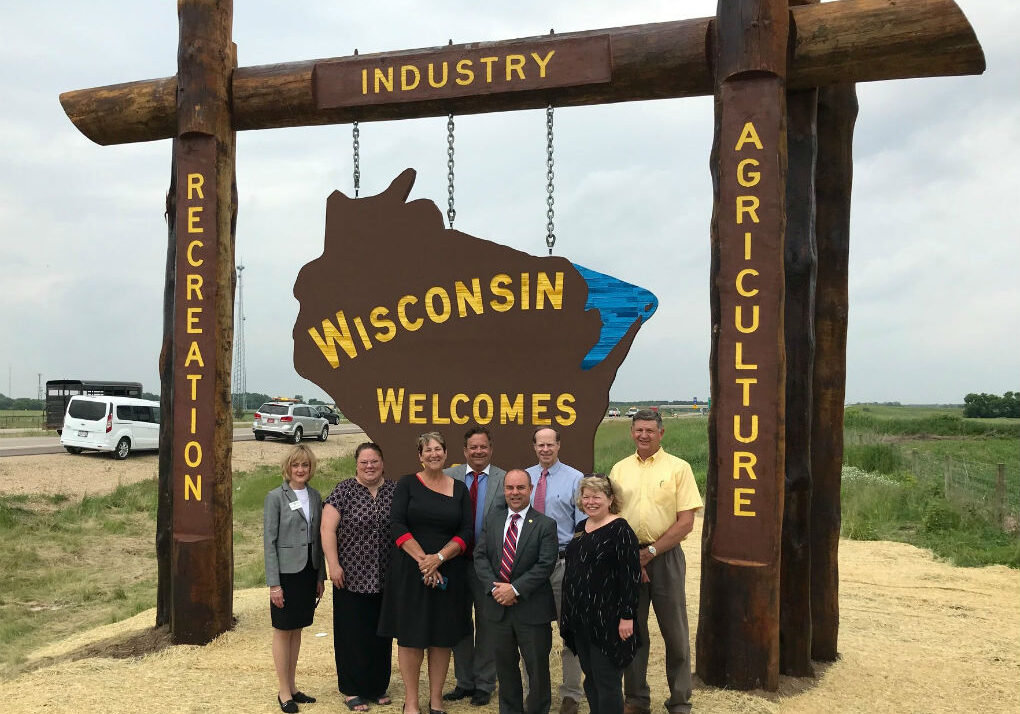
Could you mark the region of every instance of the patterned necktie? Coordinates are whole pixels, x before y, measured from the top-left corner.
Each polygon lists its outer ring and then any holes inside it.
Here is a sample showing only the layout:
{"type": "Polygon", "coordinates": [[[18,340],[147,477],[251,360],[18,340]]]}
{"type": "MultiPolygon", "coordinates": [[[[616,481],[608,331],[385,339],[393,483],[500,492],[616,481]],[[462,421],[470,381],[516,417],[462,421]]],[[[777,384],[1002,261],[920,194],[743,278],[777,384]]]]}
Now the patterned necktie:
{"type": "Polygon", "coordinates": [[[544,469],[541,474],[540,478],[536,487],[533,506],[538,511],[542,513],[546,512],[545,506],[547,489],[548,469],[544,469]]]}
{"type": "Polygon", "coordinates": [[[510,525],[507,530],[502,553],[499,576],[502,581],[509,583],[515,555],[518,536],[518,529],[517,522],[520,518],[519,514],[515,513],[510,516],[510,525]]]}
{"type": "Polygon", "coordinates": [[[472,527],[476,522],[477,507],[478,495],[478,483],[482,473],[480,472],[472,472],[473,480],[469,490],[469,493],[472,505],[472,527]]]}

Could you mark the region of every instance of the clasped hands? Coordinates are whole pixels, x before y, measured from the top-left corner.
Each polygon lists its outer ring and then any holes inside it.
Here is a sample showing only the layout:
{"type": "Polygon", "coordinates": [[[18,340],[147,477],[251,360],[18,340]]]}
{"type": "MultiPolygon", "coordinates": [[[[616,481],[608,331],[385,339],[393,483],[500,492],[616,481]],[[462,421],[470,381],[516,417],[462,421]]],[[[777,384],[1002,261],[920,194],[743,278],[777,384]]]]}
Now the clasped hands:
{"type": "Polygon", "coordinates": [[[493,587],[491,593],[494,600],[500,605],[508,607],[516,604],[518,599],[515,591],[510,583],[502,582],[493,582],[493,587]]]}
{"type": "Polygon", "coordinates": [[[437,554],[428,554],[423,556],[419,562],[419,569],[422,575],[423,582],[430,587],[439,587],[444,577],[439,573],[438,569],[442,562],[437,554]]]}

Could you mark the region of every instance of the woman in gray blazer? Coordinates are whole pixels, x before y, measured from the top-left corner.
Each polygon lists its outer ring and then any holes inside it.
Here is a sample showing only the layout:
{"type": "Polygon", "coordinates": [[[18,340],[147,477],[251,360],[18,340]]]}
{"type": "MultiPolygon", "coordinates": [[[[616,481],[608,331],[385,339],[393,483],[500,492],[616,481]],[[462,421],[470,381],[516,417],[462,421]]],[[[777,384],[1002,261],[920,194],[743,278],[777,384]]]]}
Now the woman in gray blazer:
{"type": "Polygon", "coordinates": [[[323,500],[317,490],[307,485],[315,471],[316,457],[308,447],[302,444],[294,447],[283,461],[284,484],[270,492],[265,499],[263,519],[266,581],[269,587],[273,633],[272,651],[279,683],[278,704],[283,712],[299,712],[298,703],[317,701],[296,688],[295,676],[303,629],[312,623],[315,609],[324,592],[325,564],[319,535],[323,500]]]}

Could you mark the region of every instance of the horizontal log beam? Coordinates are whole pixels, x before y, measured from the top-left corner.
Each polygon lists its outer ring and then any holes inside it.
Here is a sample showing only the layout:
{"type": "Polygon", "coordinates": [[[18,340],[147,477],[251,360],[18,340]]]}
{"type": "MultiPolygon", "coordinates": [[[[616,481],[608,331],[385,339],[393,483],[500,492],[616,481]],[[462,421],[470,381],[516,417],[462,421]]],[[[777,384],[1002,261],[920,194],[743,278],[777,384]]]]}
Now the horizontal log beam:
{"type": "MultiPolygon", "coordinates": [[[[559,37],[583,37],[606,33],[611,37],[613,80],[605,84],[519,92],[506,92],[460,98],[319,110],[313,95],[312,73],[318,60],[240,68],[234,71],[232,86],[233,129],[245,130],[441,116],[452,112],[459,115],[559,106],[575,106],[713,94],[714,83],[708,44],[714,17],[565,34],[559,37]]],[[[790,89],[845,83],[936,76],[979,74],[985,70],[984,54],[971,26],[954,0],[843,0],[790,9],[793,53],[786,78],[790,89]]],[[[102,146],[170,138],[175,133],[176,76],[63,93],[59,99],[69,118],[84,135],[102,146]]],[[[459,45],[464,48],[488,47],[496,51],[517,40],[459,45]]],[[[411,62],[417,53],[434,50],[414,50],[361,56],[402,56],[411,62]]]]}

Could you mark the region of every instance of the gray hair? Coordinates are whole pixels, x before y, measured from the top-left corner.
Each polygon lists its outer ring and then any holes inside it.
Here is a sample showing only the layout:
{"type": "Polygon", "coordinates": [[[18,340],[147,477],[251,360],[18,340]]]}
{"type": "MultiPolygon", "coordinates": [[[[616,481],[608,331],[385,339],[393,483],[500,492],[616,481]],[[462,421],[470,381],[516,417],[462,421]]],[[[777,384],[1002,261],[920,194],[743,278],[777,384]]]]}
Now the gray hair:
{"type": "Polygon", "coordinates": [[[662,418],[660,413],[656,410],[648,409],[643,409],[636,412],[632,418],[632,423],[638,421],[655,421],[660,431],[663,427],[662,418]]]}

